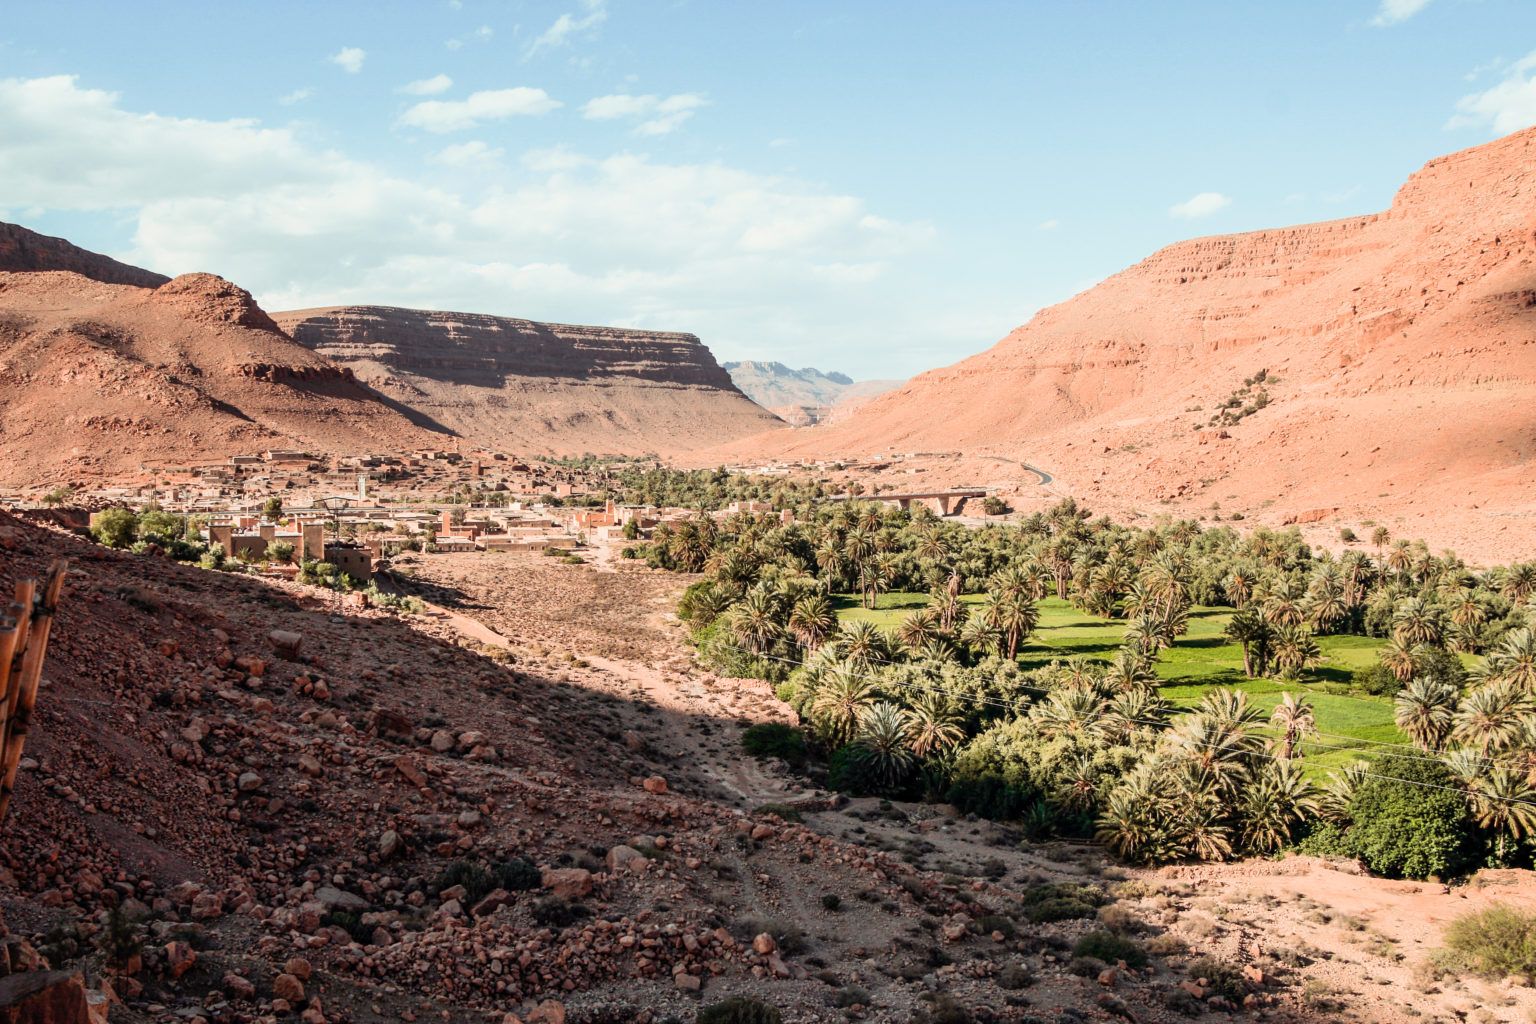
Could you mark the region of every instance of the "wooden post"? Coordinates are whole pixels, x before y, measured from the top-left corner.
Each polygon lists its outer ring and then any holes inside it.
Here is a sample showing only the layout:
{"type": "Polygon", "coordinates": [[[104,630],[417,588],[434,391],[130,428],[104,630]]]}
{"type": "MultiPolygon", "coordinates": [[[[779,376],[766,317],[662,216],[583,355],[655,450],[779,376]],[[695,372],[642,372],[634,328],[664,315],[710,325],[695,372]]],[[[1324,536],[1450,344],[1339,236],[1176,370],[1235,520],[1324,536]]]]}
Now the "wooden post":
{"type": "Polygon", "coordinates": [[[7,812],[38,692],[47,645],[67,566],[67,560],[58,560],[51,567],[40,597],[36,596],[36,582],[30,580],[17,583],[15,604],[8,611],[16,624],[8,630],[0,631],[0,679],[5,687],[0,707],[3,717],[0,721],[0,822],[7,812]]]}

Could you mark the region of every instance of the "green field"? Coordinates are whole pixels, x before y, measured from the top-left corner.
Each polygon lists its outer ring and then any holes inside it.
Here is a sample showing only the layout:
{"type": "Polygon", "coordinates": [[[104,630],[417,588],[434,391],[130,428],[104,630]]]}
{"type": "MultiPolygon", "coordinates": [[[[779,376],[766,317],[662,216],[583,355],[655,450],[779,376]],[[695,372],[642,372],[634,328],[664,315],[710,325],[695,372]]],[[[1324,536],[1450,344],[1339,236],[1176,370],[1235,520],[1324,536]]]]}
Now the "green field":
{"type": "MultiPolygon", "coordinates": [[[[1188,633],[1158,655],[1155,672],[1166,682],[1161,691],[1173,704],[1194,706],[1210,686],[1227,686],[1246,691],[1255,705],[1269,711],[1286,691],[1306,696],[1313,705],[1319,730],[1325,734],[1307,744],[1305,764],[1314,772],[1346,764],[1372,749],[1373,742],[1407,742],[1394,724],[1392,700],[1368,695],[1328,693],[1323,686],[1348,683],[1354,670],[1374,664],[1385,640],[1347,635],[1317,637],[1324,660],[1296,682],[1245,678],[1240,647],[1225,640],[1223,633],[1232,610],[1198,606],[1190,611],[1188,633]]],[[[1056,660],[1079,655],[1109,660],[1120,645],[1126,623],[1091,616],[1056,598],[1039,601],[1040,623],[1029,644],[1020,652],[1019,663],[1026,669],[1042,667],[1056,660]]],[[[875,609],[864,609],[855,595],[841,595],[835,601],[841,620],[869,620],[892,632],[911,611],[929,604],[925,593],[891,593],[880,596],[875,609]]],[[[961,599],[970,606],[985,603],[984,595],[966,595],[961,599]]]]}

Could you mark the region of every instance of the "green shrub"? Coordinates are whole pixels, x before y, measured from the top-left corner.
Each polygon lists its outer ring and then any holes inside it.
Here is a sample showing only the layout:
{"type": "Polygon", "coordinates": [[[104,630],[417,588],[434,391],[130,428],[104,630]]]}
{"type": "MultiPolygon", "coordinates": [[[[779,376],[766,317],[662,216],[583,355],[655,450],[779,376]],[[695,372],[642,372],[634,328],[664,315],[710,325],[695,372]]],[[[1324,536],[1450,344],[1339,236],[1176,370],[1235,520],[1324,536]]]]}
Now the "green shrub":
{"type": "Polygon", "coordinates": [[[696,1017],[696,1024],[782,1024],[782,1017],[778,1009],[767,1003],[750,997],[736,996],[700,1009],[696,1017]]]}
{"type": "Polygon", "coordinates": [[[1145,965],[1147,960],[1146,953],[1138,943],[1107,931],[1100,930],[1087,933],[1078,940],[1072,950],[1074,956],[1092,957],[1112,966],[1122,960],[1130,967],[1139,968],[1145,965]]]}
{"type": "Polygon", "coordinates": [[[1466,914],[1453,920],[1445,931],[1445,941],[1452,958],[1468,969],[1489,976],[1536,975],[1536,914],[1527,913],[1502,904],[1496,904],[1485,910],[1466,914]]]}
{"type": "Polygon", "coordinates": [[[542,883],[542,871],[530,860],[523,857],[515,857],[493,865],[491,872],[496,886],[510,892],[525,891],[540,887],[542,883]]]}
{"type": "Polygon", "coordinates": [[[1045,923],[1091,917],[1095,916],[1097,909],[1104,901],[1104,895],[1095,887],[1070,883],[1053,883],[1026,890],[1021,901],[1025,910],[1025,916],[1033,923],[1045,923]]]}
{"type": "Polygon", "coordinates": [[[1028,965],[1018,962],[1006,964],[997,975],[997,983],[999,987],[1005,990],[1013,991],[1029,987],[1035,983],[1035,977],[1028,965]]]}
{"type": "Polygon", "coordinates": [[[1342,839],[1342,852],[1359,858],[1373,873],[1387,877],[1422,879],[1432,876],[1447,877],[1459,875],[1474,866],[1473,827],[1466,804],[1449,772],[1437,763],[1411,757],[1392,755],[1373,763],[1372,774],[1359,785],[1349,810],[1353,823],[1342,839]]]}
{"type": "Polygon", "coordinates": [[[757,758],[779,758],[794,767],[803,767],[808,757],[805,737],[801,729],[782,723],[759,723],[749,727],[742,733],[742,746],[746,753],[757,758]]]}
{"type": "Polygon", "coordinates": [[[467,907],[482,899],[496,887],[496,882],[491,873],[482,865],[476,862],[465,860],[458,860],[448,865],[437,879],[433,889],[438,893],[460,884],[465,888],[467,894],[463,902],[467,907]]]}
{"type": "Polygon", "coordinates": [[[821,903],[823,908],[831,912],[835,912],[839,910],[841,906],[841,901],[840,896],[833,894],[826,894],[821,897],[821,903]]]}

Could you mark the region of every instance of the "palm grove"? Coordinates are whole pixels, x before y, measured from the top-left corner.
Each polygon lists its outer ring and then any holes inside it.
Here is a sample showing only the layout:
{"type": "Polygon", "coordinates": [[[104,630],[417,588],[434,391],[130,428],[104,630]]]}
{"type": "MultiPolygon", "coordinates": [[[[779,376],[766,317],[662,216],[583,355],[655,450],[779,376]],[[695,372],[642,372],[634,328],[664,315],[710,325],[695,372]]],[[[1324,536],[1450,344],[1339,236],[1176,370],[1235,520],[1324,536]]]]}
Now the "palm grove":
{"type": "Polygon", "coordinates": [[[1017,821],[1028,835],[1094,836],[1127,860],[1148,862],[1272,853],[1291,846],[1358,857],[1379,873],[1420,877],[1466,871],[1482,863],[1530,863],[1536,840],[1536,564],[1482,571],[1377,531],[1374,551],[1313,552],[1295,531],[1242,533],[1180,520],[1137,529],[1090,516],[1069,500],[1014,524],[969,528],[873,503],[827,503],[790,491],[797,515],[699,516],[659,527],[649,545],[631,552],[657,567],[704,575],[685,591],[679,610],[702,653],[723,671],[770,679],[800,714],[812,746],[824,755],[832,784],[848,791],[945,799],[968,811],[1017,821]],[[1304,771],[1307,750],[1337,748],[1319,728],[1303,679],[1321,657],[1317,638],[1331,633],[1386,638],[1378,662],[1356,677],[1360,687],[1393,700],[1396,724],[1411,743],[1380,743],[1375,756],[1326,775],[1304,771]],[[1230,611],[1225,638],[1240,647],[1245,674],[1298,683],[1267,715],[1240,689],[1211,687],[1195,707],[1177,708],[1160,694],[1156,659],[1188,632],[1191,611],[1210,606],[1230,611]],[[1077,657],[1020,665],[1047,596],[1124,625],[1123,645],[1108,658],[1077,657]],[[874,607],[883,593],[926,592],[926,602],[890,630],[837,615],[840,602],[874,607]]]}

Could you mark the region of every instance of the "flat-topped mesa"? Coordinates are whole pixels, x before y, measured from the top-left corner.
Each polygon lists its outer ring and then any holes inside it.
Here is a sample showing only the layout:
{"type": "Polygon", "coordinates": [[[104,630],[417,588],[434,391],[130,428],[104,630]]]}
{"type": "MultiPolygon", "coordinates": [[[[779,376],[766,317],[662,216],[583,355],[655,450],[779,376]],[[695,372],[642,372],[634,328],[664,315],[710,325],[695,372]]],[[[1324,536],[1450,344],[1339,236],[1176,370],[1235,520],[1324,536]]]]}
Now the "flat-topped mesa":
{"type": "Polygon", "coordinates": [[[429,416],[473,442],[500,449],[551,452],[664,453],[688,450],[785,425],[745,396],[698,337],[688,333],[546,323],[511,317],[378,306],[341,306],[276,313],[273,319],[297,342],[333,362],[352,368],[359,378],[382,393],[429,416]]]}
{"type": "Polygon", "coordinates": [[[68,271],[103,283],[155,288],[168,282],[171,278],[123,263],[109,257],[83,249],[61,238],[43,235],[18,225],[0,222],[0,271],[21,272],[54,271],[68,271]]]}
{"type": "Polygon", "coordinates": [[[283,312],[276,315],[277,323],[300,343],[339,362],[373,362],[421,376],[453,383],[495,387],[509,376],[587,379],[621,378],[665,384],[735,390],[728,373],[720,367],[698,337],[690,333],[548,323],[488,315],[379,306],[344,306],[283,312]]]}

